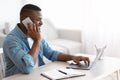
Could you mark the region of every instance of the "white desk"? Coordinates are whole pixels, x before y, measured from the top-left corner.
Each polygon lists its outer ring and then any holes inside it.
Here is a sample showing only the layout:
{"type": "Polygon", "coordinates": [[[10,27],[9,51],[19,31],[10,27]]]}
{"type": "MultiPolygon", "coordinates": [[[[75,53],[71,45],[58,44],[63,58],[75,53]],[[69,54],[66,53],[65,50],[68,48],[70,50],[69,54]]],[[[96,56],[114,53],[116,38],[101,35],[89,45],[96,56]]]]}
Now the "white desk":
{"type": "MultiPolygon", "coordinates": [[[[118,77],[117,79],[119,80],[118,73],[118,72],[120,68],[120,60],[115,58],[108,57],[104,57],[104,59],[97,62],[91,70],[78,70],[84,73],[86,73],[86,76],[72,78],[66,79],[64,80],[98,80],[102,79],[110,74],[115,73],[113,72],[117,72],[117,77],[118,77]]],[[[28,75],[26,74],[17,74],[10,77],[8,77],[1,80],[50,80],[40,75],[41,72],[43,71],[47,71],[51,69],[66,68],[67,65],[69,65],[65,62],[61,62],[57,61],[58,62],[48,63],[48,64],[35,69],[32,73],[28,75]]]]}

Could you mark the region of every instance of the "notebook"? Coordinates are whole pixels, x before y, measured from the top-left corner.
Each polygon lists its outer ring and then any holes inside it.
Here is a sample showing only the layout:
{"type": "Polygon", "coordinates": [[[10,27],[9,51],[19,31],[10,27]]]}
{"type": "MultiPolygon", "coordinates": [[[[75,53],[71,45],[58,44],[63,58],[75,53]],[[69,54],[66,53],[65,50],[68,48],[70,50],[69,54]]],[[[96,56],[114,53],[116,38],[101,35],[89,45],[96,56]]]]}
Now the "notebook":
{"type": "Polygon", "coordinates": [[[79,65],[75,63],[70,63],[69,66],[65,67],[69,69],[71,69],[69,68],[75,69],[88,70],[90,70],[95,64],[99,59],[101,57],[101,53],[97,54],[95,58],[93,59],[95,60],[90,60],[90,65],[88,66],[87,64],[86,66],[84,62],[83,62],[80,64],[79,65]]]}
{"type": "Polygon", "coordinates": [[[41,75],[50,79],[51,80],[57,80],[69,78],[81,76],[85,76],[85,73],[80,72],[79,70],[69,69],[53,69],[55,70],[51,70],[44,72],[42,72],[41,75]]]}

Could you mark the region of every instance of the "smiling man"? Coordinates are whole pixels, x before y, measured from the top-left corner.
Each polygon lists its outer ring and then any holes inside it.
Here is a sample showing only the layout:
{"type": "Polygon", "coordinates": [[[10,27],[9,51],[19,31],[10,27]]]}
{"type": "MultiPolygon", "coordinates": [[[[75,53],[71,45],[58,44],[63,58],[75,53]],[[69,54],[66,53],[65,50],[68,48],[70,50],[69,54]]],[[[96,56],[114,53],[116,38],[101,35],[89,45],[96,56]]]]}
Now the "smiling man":
{"type": "Polygon", "coordinates": [[[5,74],[6,72],[6,77],[15,74],[20,73],[24,73],[28,74],[32,72],[34,68],[35,64],[38,64],[38,66],[41,66],[45,64],[43,60],[43,56],[44,56],[50,60],[53,61],[65,61],[72,60],[77,63],[79,63],[79,61],[83,61],[87,64],[89,65],[89,61],[90,62],[88,57],[80,56],[75,56],[62,53],[58,51],[53,50],[44,39],[41,38],[41,34],[40,29],[42,25],[42,20],[41,9],[37,6],[32,4],[28,4],[23,6],[20,12],[20,23],[17,24],[13,30],[9,33],[5,39],[3,47],[4,55],[5,55],[6,67],[5,74]],[[27,24],[28,28],[26,28],[22,22],[26,17],[28,17],[32,20],[33,24],[31,23],[29,23],[27,24]],[[33,41],[32,47],[30,47],[28,42],[28,38],[31,38],[33,41]]]}

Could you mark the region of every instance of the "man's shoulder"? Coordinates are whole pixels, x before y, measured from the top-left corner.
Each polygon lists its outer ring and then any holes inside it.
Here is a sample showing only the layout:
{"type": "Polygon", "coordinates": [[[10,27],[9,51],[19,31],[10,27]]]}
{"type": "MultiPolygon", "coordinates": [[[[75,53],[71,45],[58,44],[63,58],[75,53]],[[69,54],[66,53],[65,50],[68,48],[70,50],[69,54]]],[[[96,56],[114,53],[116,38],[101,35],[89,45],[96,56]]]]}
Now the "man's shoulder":
{"type": "Polygon", "coordinates": [[[20,38],[20,34],[18,32],[17,27],[18,27],[17,25],[14,29],[9,32],[9,34],[7,34],[6,38],[4,39],[8,41],[13,40],[19,40],[20,38]]]}
{"type": "Polygon", "coordinates": [[[19,37],[15,35],[17,34],[15,34],[11,32],[6,36],[7,41],[8,40],[10,39],[14,40],[12,39],[17,39],[19,37]]]}
{"type": "Polygon", "coordinates": [[[9,33],[5,38],[4,42],[7,43],[15,41],[13,42],[19,42],[20,40],[20,39],[17,35],[13,33],[9,33]]]}

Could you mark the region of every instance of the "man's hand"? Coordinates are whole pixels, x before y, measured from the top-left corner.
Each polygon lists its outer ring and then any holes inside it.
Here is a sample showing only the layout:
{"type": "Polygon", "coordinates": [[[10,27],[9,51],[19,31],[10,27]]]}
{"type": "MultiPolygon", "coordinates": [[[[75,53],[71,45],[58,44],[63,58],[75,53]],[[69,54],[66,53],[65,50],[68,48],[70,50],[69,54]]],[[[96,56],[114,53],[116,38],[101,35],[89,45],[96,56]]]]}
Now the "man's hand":
{"type": "Polygon", "coordinates": [[[89,67],[90,62],[89,58],[84,56],[76,56],[63,53],[60,53],[58,56],[58,60],[61,61],[67,61],[72,60],[76,63],[79,64],[81,62],[79,61],[84,61],[86,65],[88,65],[89,67]]]}
{"type": "Polygon", "coordinates": [[[29,54],[33,57],[34,61],[35,64],[37,60],[40,47],[40,43],[41,37],[39,30],[39,28],[34,24],[29,23],[28,26],[27,35],[34,40],[34,42],[31,49],[30,48],[29,54]]]}
{"type": "Polygon", "coordinates": [[[41,38],[40,31],[39,33],[39,28],[34,24],[29,23],[28,26],[27,35],[33,39],[35,41],[39,41],[41,38]]]}
{"type": "Polygon", "coordinates": [[[76,63],[79,64],[81,62],[79,61],[84,61],[85,64],[89,66],[90,62],[90,61],[88,57],[80,56],[73,56],[72,60],[76,63]]]}

